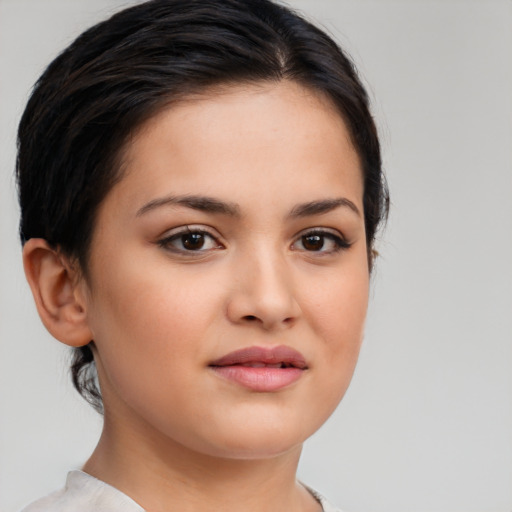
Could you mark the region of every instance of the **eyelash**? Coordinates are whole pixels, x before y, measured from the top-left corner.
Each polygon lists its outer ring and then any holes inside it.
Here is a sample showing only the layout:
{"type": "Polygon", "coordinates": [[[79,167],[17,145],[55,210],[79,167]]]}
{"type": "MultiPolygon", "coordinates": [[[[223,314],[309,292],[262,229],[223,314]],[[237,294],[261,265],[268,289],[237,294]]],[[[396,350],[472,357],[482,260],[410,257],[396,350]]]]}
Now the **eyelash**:
{"type": "Polygon", "coordinates": [[[201,253],[217,249],[223,249],[224,247],[217,239],[217,237],[208,231],[201,227],[187,226],[183,228],[178,228],[179,230],[173,232],[157,242],[159,246],[172,252],[184,254],[201,253]],[[188,235],[200,235],[203,239],[208,238],[214,242],[215,247],[212,247],[202,251],[202,246],[197,249],[186,248],[184,245],[185,241],[184,238],[188,235]],[[172,244],[181,241],[182,248],[174,247],[172,244]]]}
{"type": "Polygon", "coordinates": [[[292,247],[300,241],[304,244],[306,238],[311,237],[318,237],[322,243],[319,250],[311,250],[303,249],[307,252],[325,255],[334,254],[350,248],[351,244],[342,236],[339,233],[326,230],[323,228],[316,228],[312,229],[309,229],[304,232],[302,232],[292,246],[292,247]],[[328,250],[322,250],[325,244],[326,239],[332,242],[335,246],[328,250]]]}
{"type": "MultiPolygon", "coordinates": [[[[217,236],[202,227],[186,226],[171,233],[157,242],[159,246],[169,251],[179,254],[194,255],[200,255],[214,250],[225,249],[224,245],[218,241],[217,236]],[[201,237],[202,244],[196,249],[184,246],[187,242],[185,237],[193,235],[201,237]],[[203,249],[206,239],[210,239],[214,246],[203,249]],[[181,248],[174,245],[176,242],[181,243],[181,248]]],[[[300,250],[309,253],[324,255],[334,254],[347,249],[352,245],[344,239],[341,235],[327,230],[323,228],[313,228],[302,232],[293,243],[291,247],[294,251],[300,250]],[[307,248],[301,249],[295,249],[296,244],[300,243],[304,246],[306,239],[316,237],[315,242],[320,242],[320,246],[318,250],[314,249],[308,250],[307,248]],[[327,240],[334,244],[329,250],[323,250],[327,240]]]]}

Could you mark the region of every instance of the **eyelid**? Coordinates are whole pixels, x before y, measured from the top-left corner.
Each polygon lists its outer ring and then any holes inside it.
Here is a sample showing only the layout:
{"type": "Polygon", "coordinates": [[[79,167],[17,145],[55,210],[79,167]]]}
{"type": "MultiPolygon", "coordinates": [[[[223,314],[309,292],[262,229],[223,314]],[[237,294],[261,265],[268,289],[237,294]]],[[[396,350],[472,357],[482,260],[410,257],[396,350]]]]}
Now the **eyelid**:
{"type": "Polygon", "coordinates": [[[339,237],[345,239],[344,235],[339,229],[321,226],[313,226],[313,227],[302,229],[296,236],[297,238],[306,234],[313,233],[331,234],[339,237]]]}
{"type": "Polygon", "coordinates": [[[213,228],[207,225],[203,224],[185,224],[166,230],[159,238],[165,238],[173,236],[184,233],[184,234],[189,233],[199,232],[208,234],[215,238],[221,238],[217,231],[213,228]]]}

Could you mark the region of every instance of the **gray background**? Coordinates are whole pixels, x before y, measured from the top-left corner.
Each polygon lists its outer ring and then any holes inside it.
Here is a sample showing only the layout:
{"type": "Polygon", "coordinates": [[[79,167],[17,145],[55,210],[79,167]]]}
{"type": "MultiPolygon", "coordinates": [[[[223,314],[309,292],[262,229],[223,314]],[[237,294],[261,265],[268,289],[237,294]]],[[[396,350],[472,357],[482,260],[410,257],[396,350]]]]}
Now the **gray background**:
{"type": "MultiPolygon", "coordinates": [[[[379,247],[382,255],[373,278],[372,300],[365,343],[351,388],[336,414],[306,445],[299,476],[350,512],[510,512],[512,508],[512,137],[512,3],[507,0],[400,0],[301,0],[292,2],[326,27],[354,57],[371,92],[384,147],[384,159],[393,199],[392,215],[379,247]]],[[[67,373],[68,352],[50,337],[39,323],[23,276],[16,230],[17,214],[13,176],[16,126],[31,85],[51,59],[84,28],[130,2],[99,0],[0,0],[0,283],[0,511],[9,512],[63,484],[67,470],[79,466],[93,449],[101,422],[72,389],[67,373]]]]}

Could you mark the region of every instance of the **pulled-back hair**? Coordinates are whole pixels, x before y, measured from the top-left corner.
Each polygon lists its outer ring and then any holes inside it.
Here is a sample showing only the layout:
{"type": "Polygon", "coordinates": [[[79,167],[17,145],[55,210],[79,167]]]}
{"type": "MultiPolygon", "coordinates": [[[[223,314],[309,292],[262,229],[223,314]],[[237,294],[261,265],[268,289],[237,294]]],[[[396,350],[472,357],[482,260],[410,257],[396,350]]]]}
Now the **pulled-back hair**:
{"type": "MultiPolygon", "coordinates": [[[[267,0],[152,0],[124,10],[84,32],[50,64],[35,86],[19,126],[17,172],[21,210],[20,232],[22,243],[31,238],[45,238],[51,246],[77,262],[86,277],[89,251],[98,208],[116,182],[122,178],[121,152],[136,128],[167,106],[218,85],[291,80],[328,97],[344,119],[361,162],[364,181],[364,215],[370,267],[375,234],[388,209],[388,196],[381,168],[380,146],[366,93],[350,60],[330,37],[290,9],[267,0]]],[[[72,376],[75,387],[99,411],[102,407],[91,346],[73,349],[72,376]]]]}

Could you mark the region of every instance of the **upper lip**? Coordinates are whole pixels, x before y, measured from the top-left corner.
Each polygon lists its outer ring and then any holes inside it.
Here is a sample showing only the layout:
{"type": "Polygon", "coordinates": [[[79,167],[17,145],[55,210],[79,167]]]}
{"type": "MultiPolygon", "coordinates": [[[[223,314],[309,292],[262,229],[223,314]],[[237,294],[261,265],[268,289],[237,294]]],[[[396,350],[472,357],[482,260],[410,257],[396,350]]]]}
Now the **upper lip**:
{"type": "Polygon", "coordinates": [[[286,346],[268,347],[263,347],[253,346],[231,352],[210,363],[210,366],[225,366],[238,365],[250,363],[276,364],[281,363],[286,366],[290,366],[302,369],[307,369],[307,364],[303,355],[296,350],[286,346]]]}

